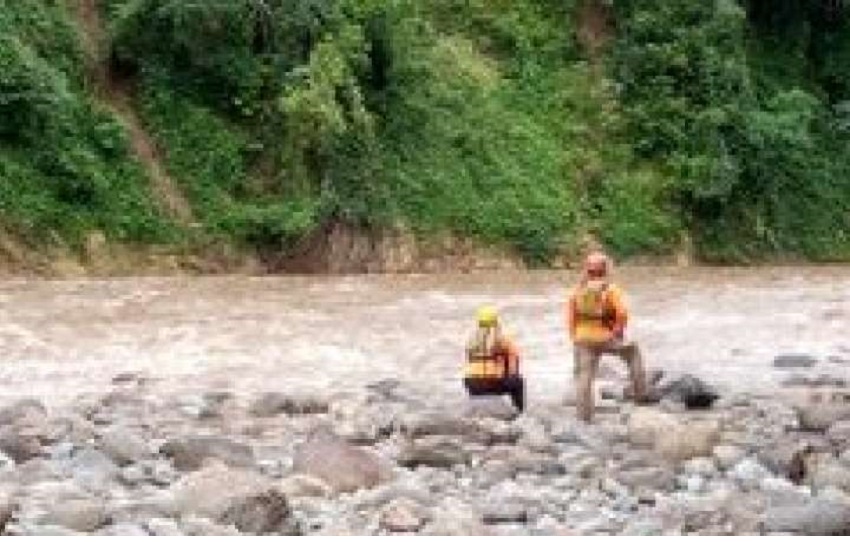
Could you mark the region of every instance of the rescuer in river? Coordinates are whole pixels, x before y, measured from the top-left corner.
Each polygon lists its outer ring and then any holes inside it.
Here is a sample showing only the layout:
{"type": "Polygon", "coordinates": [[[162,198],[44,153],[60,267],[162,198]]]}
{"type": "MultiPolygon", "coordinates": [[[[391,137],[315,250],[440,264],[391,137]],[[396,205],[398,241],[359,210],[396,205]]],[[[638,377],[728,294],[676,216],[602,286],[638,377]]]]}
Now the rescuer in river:
{"type": "Polygon", "coordinates": [[[469,395],[509,395],[514,405],[518,410],[523,411],[525,406],[525,382],[520,373],[520,358],[517,346],[503,331],[497,309],[488,306],[480,308],[477,313],[477,327],[466,347],[467,358],[464,385],[469,395]]]}
{"type": "Polygon", "coordinates": [[[625,332],[628,321],[628,310],[625,303],[623,291],[610,280],[610,261],[607,255],[600,251],[593,251],[586,258],[582,277],[571,293],[566,305],[566,317],[569,334],[574,346],[574,376],[576,391],[577,418],[586,422],[592,422],[594,410],[594,395],[593,384],[601,355],[610,354],[621,358],[628,366],[630,381],[630,394],[638,404],[647,399],[647,387],[645,369],[639,348],[636,342],[625,339],[625,332]]]}

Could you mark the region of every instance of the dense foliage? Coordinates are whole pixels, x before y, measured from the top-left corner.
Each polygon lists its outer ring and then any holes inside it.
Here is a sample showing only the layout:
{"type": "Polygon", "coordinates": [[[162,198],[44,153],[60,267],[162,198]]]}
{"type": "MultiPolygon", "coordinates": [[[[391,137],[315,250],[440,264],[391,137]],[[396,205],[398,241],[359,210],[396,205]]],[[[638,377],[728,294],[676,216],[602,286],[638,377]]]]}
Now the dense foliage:
{"type": "MultiPolygon", "coordinates": [[[[715,261],[742,261],[781,256],[827,259],[850,259],[850,7],[839,0],[383,0],[99,0],[111,41],[111,76],[134,82],[136,108],[161,148],[165,166],[183,190],[204,236],[263,250],[283,250],[301,237],[333,221],[374,229],[401,224],[426,236],[447,232],[514,247],[530,261],[542,263],[590,231],[621,255],[672,252],[685,232],[694,237],[700,256],[715,261]],[[602,48],[592,50],[580,36],[589,31],[602,48]]],[[[85,58],[66,2],[0,0],[0,170],[3,225],[28,234],[53,232],[72,241],[93,227],[125,241],[170,242],[190,234],[166,220],[147,192],[143,170],[131,159],[124,131],[86,91],[85,58]]]]}
{"type": "Polygon", "coordinates": [[[0,0],[0,172],[0,226],[35,243],[61,240],[77,246],[88,231],[99,229],[109,237],[124,242],[155,242],[169,239],[170,227],[159,215],[149,193],[143,171],[128,155],[126,137],[122,127],[105,111],[95,106],[85,89],[83,55],[76,30],[61,2],[0,0]]]}

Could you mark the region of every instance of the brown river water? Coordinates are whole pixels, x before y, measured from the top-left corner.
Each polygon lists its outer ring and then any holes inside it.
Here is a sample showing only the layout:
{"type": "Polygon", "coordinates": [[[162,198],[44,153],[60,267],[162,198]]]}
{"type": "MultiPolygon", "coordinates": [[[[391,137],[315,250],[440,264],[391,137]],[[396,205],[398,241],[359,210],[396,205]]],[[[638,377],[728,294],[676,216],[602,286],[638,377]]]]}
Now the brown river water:
{"type": "MultiPolygon", "coordinates": [[[[9,280],[0,283],[0,403],[22,396],[34,396],[58,406],[80,394],[107,391],[113,376],[130,370],[152,377],[156,391],[166,394],[226,389],[242,395],[274,390],[329,391],[356,388],[385,377],[411,381],[433,392],[435,398],[463,395],[459,380],[465,340],[474,325],[474,310],[483,303],[495,303],[521,348],[531,404],[559,401],[572,384],[571,350],[565,334],[563,302],[574,272],[532,272],[459,275],[159,278],[69,281],[9,280]]],[[[633,267],[618,270],[617,280],[625,287],[632,312],[630,336],[640,342],[648,365],[673,373],[690,372],[724,389],[770,393],[788,373],[772,369],[773,356],[782,353],[809,353],[823,360],[813,370],[850,377],[850,364],[832,362],[829,358],[850,358],[850,267],[726,268],[675,268],[633,267]]],[[[617,368],[615,359],[604,363],[617,368]]]]}

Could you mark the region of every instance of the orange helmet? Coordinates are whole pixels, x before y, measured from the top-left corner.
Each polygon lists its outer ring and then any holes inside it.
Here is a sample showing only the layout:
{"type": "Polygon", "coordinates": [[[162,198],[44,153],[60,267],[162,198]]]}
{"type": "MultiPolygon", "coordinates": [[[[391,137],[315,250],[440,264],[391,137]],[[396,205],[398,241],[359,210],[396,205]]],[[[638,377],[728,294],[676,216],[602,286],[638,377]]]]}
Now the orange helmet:
{"type": "Polygon", "coordinates": [[[591,252],[586,258],[584,265],[584,270],[587,276],[595,278],[600,278],[606,276],[609,270],[609,259],[606,254],[600,251],[591,252]]]}

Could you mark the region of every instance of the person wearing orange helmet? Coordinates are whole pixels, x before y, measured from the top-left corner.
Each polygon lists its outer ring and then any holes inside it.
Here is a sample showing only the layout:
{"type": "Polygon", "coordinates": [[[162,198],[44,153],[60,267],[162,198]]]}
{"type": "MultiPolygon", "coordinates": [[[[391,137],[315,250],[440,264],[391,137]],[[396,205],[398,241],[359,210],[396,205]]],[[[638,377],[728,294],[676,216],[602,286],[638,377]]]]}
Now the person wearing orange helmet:
{"type": "Polygon", "coordinates": [[[628,365],[630,380],[630,395],[639,403],[646,399],[647,388],[644,364],[638,345],[633,341],[626,340],[625,333],[629,315],[622,290],[610,280],[610,259],[601,251],[593,251],[586,258],[582,277],[570,294],[566,307],[566,316],[570,338],[574,345],[574,375],[576,390],[576,405],[578,418],[588,423],[593,419],[594,401],[593,384],[601,355],[608,354],[618,356],[628,365]]]}
{"type": "Polygon", "coordinates": [[[467,344],[464,385],[469,395],[509,395],[515,407],[522,413],[525,406],[525,384],[520,372],[520,359],[518,347],[503,331],[497,309],[486,305],[477,311],[477,325],[474,333],[467,344]]]}

